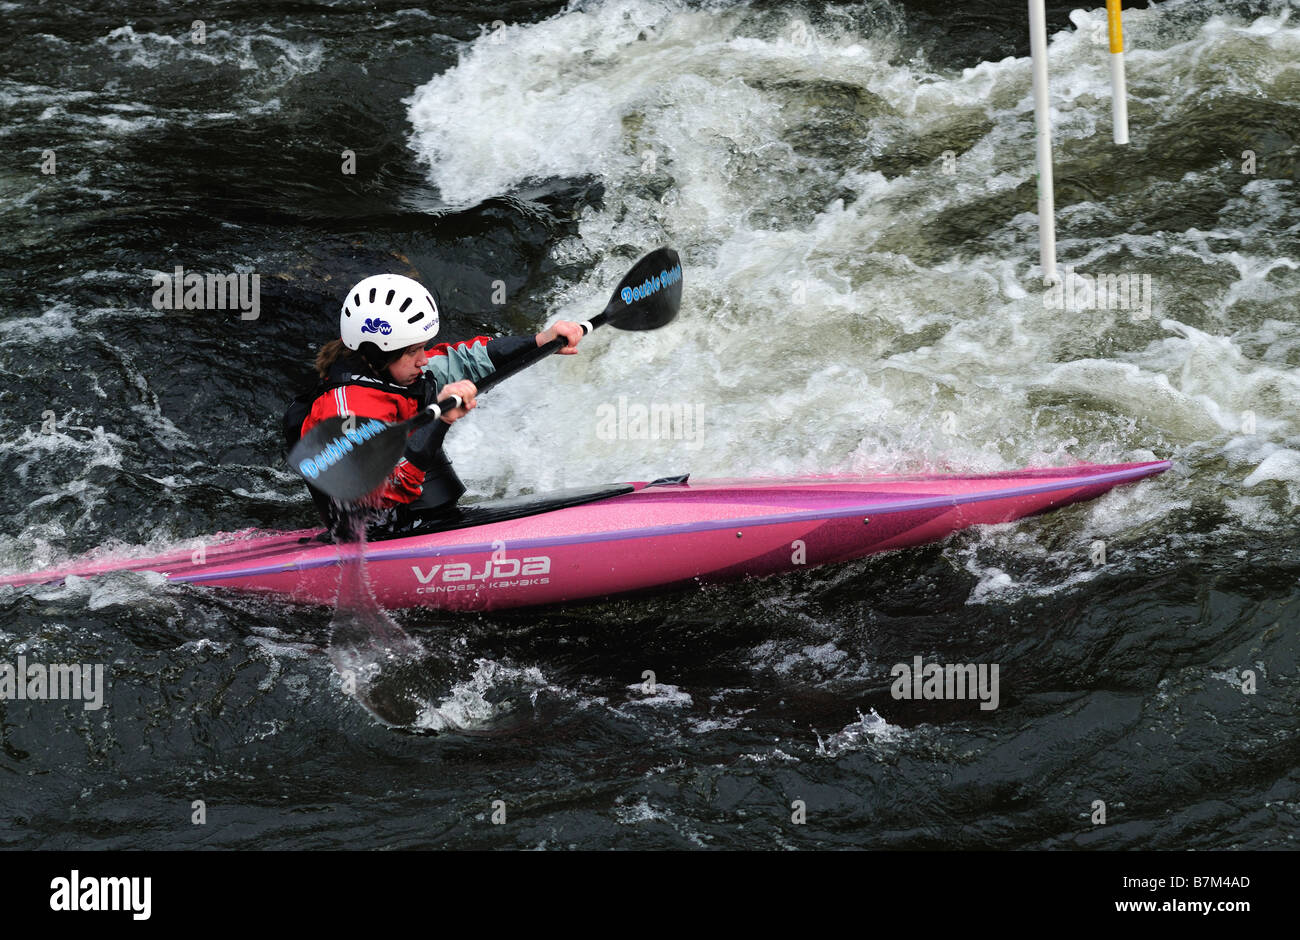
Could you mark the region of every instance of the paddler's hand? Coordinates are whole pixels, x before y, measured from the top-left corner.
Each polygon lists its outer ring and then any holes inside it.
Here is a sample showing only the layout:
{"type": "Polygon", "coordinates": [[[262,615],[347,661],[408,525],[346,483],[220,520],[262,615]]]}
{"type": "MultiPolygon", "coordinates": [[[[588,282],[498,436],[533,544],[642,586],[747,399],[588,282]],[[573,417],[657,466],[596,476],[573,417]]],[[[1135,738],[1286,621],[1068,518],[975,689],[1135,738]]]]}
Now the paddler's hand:
{"type": "Polygon", "coordinates": [[[582,327],[577,323],[569,321],[558,321],[545,331],[536,335],[537,346],[541,347],[556,338],[563,337],[568,341],[568,345],[559,349],[558,353],[564,355],[576,354],[579,341],[584,335],[582,327]]]}
{"type": "Polygon", "coordinates": [[[444,385],[439,391],[437,401],[441,402],[453,395],[459,396],[464,403],[463,407],[452,409],[442,414],[439,419],[450,425],[477,406],[476,398],[477,389],[473,382],[466,380],[462,380],[444,385]]]}

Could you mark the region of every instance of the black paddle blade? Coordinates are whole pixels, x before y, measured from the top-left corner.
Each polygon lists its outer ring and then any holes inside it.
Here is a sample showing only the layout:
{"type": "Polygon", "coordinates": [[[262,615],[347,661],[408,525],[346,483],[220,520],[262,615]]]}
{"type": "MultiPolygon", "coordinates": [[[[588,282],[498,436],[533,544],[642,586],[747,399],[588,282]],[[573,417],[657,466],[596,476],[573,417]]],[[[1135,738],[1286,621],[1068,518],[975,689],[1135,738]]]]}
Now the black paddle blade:
{"type": "Polygon", "coordinates": [[[682,285],[682,272],[678,253],[672,249],[665,247],[651,252],[638,262],[615,290],[604,312],[608,323],[618,329],[634,331],[652,330],[664,326],[676,317],[680,304],[682,285]]]}
{"type": "Polygon", "coordinates": [[[372,493],[381,486],[403,455],[410,427],[408,423],[390,424],[378,420],[352,416],[323,419],[291,449],[288,459],[291,466],[310,484],[340,502],[355,502],[372,493]]]}

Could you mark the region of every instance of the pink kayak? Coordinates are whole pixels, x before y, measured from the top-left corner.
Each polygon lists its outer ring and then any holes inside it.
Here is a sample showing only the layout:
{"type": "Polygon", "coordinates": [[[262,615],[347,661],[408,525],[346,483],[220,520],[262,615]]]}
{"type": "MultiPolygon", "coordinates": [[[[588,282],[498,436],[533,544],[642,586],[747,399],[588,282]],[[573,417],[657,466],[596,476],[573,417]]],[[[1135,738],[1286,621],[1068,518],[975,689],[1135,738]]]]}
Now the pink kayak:
{"type": "MultiPolygon", "coordinates": [[[[453,610],[483,610],[551,604],[787,572],[931,542],[974,524],[1003,523],[1098,496],[1115,486],[1158,474],[1171,467],[1167,460],[1141,463],[1037,469],[978,475],[843,476],[686,482],[684,478],[612,486],[555,497],[470,508],[463,527],[368,544],[364,549],[371,583],[379,603],[390,608],[425,606],[453,610]]],[[[159,572],[173,581],[280,595],[295,601],[333,604],[338,596],[341,560],[355,556],[358,547],[321,542],[318,530],[279,532],[249,530],[214,536],[168,555],[147,558],[101,557],[26,575],[0,577],[0,585],[28,585],[127,570],[159,572]]]]}

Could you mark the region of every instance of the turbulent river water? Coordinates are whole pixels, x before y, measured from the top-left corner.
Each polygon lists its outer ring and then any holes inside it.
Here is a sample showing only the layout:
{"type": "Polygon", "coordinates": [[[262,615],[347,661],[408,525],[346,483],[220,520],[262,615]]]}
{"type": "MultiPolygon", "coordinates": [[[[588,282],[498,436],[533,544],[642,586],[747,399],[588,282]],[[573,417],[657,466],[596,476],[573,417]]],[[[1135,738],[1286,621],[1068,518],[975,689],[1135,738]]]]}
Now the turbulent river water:
{"type": "Polygon", "coordinates": [[[459,472],[479,498],[630,479],[978,469],[1170,458],[1167,474],[1047,516],[962,533],[936,545],[785,578],[554,610],[479,616],[408,610],[393,617],[435,655],[446,680],[420,735],[380,727],[343,690],[326,653],[331,611],[234,596],[137,574],[0,592],[0,662],[103,663],[104,704],[0,700],[0,844],[11,847],[1293,848],[1300,825],[1300,551],[1300,7],[1291,2],[1170,1],[1126,11],[1131,145],[1112,144],[1104,10],[1048,4],[1060,265],[1080,274],[1129,277],[1127,305],[1045,303],[1038,257],[1031,72],[1023,7],[993,1],[715,4],[627,0],[570,4],[204,3],[202,16],[151,3],[73,3],[0,2],[4,163],[0,170],[0,509],[0,571],[29,571],[104,546],[183,547],[213,531],[310,526],[313,510],[284,460],[278,417],[334,329],[342,290],[379,270],[416,275],[439,292],[445,338],[535,331],[555,318],[587,319],[638,255],[663,243],[680,251],[687,280],[680,319],[658,333],[591,336],[579,356],[549,361],[497,388],[447,439],[459,472]],[[894,699],[891,667],[922,660],[1000,665],[999,706],[894,699]],[[157,309],[150,277],[175,270],[258,274],[258,311],[157,309]],[[691,438],[608,440],[598,416],[620,400],[685,406],[700,417],[691,438]]]}

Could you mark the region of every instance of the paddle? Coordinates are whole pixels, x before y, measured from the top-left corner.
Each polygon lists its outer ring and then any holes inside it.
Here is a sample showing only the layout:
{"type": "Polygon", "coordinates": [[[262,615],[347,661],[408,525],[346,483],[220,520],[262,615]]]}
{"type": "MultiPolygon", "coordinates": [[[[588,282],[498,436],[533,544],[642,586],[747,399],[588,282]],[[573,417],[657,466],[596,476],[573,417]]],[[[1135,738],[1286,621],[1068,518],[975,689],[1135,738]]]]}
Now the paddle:
{"type": "MultiPolygon", "coordinates": [[[[343,503],[355,502],[380,488],[402,456],[410,433],[463,404],[459,397],[451,394],[407,421],[389,424],[374,418],[336,417],[322,420],[294,446],[289,455],[289,464],[314,487],[343,503]]],[[[678,312],[682,286],[680,261],[676,251],[663,247],[643,257],[624,278],[601,313],[581,325],[585,335],[607,323],[621,330],[640,331],[656,329],[672,321],[678,312]]],[[[558,337],[544,345],[528,351],[511,360],[476,385],[479,394],[564,347],[568,340],[558,337]]]]}

